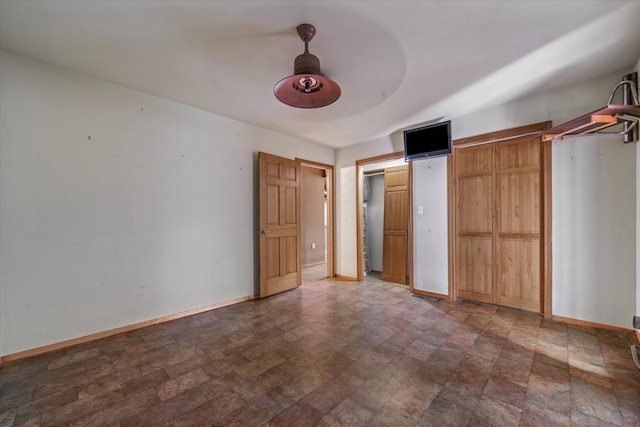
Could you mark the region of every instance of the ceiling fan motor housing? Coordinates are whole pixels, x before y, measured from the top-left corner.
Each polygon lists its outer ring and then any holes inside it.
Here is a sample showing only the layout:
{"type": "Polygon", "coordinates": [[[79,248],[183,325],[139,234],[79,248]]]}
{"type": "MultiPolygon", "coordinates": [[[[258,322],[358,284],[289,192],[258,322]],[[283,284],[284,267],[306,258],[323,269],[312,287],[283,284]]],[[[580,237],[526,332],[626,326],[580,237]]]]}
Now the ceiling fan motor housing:
{"type": "Polygon", "coordinates": [[[321,75],[320,70],[320,63],[318,57],[310,53],[306,52],[297,56],[294,62],[294,75],[306,74],[317,75],[321,75]]]}

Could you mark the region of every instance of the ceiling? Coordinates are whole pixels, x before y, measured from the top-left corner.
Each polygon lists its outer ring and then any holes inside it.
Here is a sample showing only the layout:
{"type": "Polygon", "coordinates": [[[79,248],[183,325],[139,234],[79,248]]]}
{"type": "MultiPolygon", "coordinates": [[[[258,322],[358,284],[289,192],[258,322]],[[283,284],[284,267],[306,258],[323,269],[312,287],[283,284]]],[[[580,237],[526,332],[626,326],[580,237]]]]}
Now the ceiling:
{"type": "Polygon", "coordinates": [[[404,128],[472,112],[534,93],[584,81],[635,65],[640,57],[640,1],[303,1],[226,1],[0,0],[0,44],[1,48],[203,110],[337,148],[383,137],[404,128]],[[318,30],[308,49],[319,58],[323,74],[340,84],[343,96],[334,104],[320,109],[298,109],[279,103],[272,93],[279,79],[293,74],[293,59],[305,49],[295,30],[298,24],[311,22],[318,30]]]}

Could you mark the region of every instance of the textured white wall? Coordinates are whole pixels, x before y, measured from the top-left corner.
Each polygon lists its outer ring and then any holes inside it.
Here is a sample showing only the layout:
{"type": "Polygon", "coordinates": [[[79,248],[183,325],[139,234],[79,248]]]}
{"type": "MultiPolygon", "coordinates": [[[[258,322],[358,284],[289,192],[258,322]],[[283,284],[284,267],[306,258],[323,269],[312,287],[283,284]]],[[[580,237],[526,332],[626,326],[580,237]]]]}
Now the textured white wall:
{"type": "Polygon", "coordinates": [[[414,289],[448,295],[448,231],[447,156],[433,159],[426,159],[413,162],[413,172],[414,204],[413,208],[414,240],[414,289]],[[424,209],[422,215],[418,211],[419,205],[424,209]]]}
{"type": "Polygon", "coordinates": [[[355,201],[356,197],[356,167],[354,166],[338,168],[336,184],[336,233],[336,274],[343,276],[354,278],[357,276],[356,238],[356,205],[355,201]]]}
{"type": "Polygon", "coordinates": [[[557,143],[553,148],[552,169],[553,243],[553,314],[566,317],[628,328],[635,309],[635,287],[629,284],[635,284],[635,254],[636,178],[635,174],[636,144],[622,144],[620,136],[577,138],[557,143]]]}
{"type": "Polygon", "coordinates": [[[254,294],[257,276],[257,151],[263,151],[289,158],[299,157],[333,165],[334,149],[272,132],[1,51],[0,72],[0,356],[254,294]]]}
{"type": "MultiPolygon", "coordinates": [[[[636,169],[636,302],[635,315],[640,317],[640,173],[637,172],[640,168],[640,150],[637,150],[636,169]]],[[[635,71],[640,74],[640,58],[636,64],[635,71]]],[[[640,97],[640,77],[639,79],[638,92],[640,97]]]]}

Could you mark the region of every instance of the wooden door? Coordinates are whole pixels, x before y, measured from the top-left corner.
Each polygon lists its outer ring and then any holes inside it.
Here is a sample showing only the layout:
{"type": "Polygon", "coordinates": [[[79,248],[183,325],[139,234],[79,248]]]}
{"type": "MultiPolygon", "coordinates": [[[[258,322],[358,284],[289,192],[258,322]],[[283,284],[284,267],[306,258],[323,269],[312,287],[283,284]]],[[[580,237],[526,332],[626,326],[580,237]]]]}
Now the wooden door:
{"type": "Polygon", "coordinates": [[[453,160],[455,180],[455,282],[458,297],[502,305],[535,312],[543,312],[544,293],[545,254],[548,250],[546,240],[548,231],[544,229],[544,219],[549,213],[543,189],[543,147],[541,137],[530,132],[530,136],[512,137],[502,141],[456,148],[453,160]]]}
{"type": "Polygon", "coordinates": [[[301,284],[300,220],[300,196],[299,192],[300,184],[300,167],[297,161],[259,152],[259,172],[260,204],[259,210],[260,228],[260,298],[295,288],[301,284]]]}
{"type": "Polygon", "coordinates": [[[409,167],[404,165],[385,169],[384,217],[383,224],[383,253],[382,280],[403,284],[407,284],[407,261],[408,227],[409,179],[409,167]]]}
{"type": "Polygon", "coordinates": [[[459,297],[494,303],[494,230],[493,217],[494,213],[493,184],[493,148],[492,144],[487,144],[456,150],[454,157],[457,180],[458,198],[456,207],[457,239],[456,245],[457,287],[459,297]]]}
{"type": "Polygon", "coordinates": [[[537,312],[541,311],[541,187],[541,141],[539,137],[526,137],[502,142],[496,144],[496,252],[498,269],[496,279],[496,303],[537,312]]]}

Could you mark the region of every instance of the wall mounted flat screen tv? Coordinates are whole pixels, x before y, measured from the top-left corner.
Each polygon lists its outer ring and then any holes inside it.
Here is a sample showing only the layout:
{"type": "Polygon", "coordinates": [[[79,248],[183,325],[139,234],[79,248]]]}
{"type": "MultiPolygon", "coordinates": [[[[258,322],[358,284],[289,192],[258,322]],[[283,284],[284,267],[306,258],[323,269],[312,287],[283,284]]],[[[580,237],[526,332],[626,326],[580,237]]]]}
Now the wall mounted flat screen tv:
{"type": "Polygon", "coordinates": [[[451,121],[446,121],[414,129],[404,131],[404,142],[405,160],[408,161],[449,155],[452,151],[451,128],[451,121]]]}

